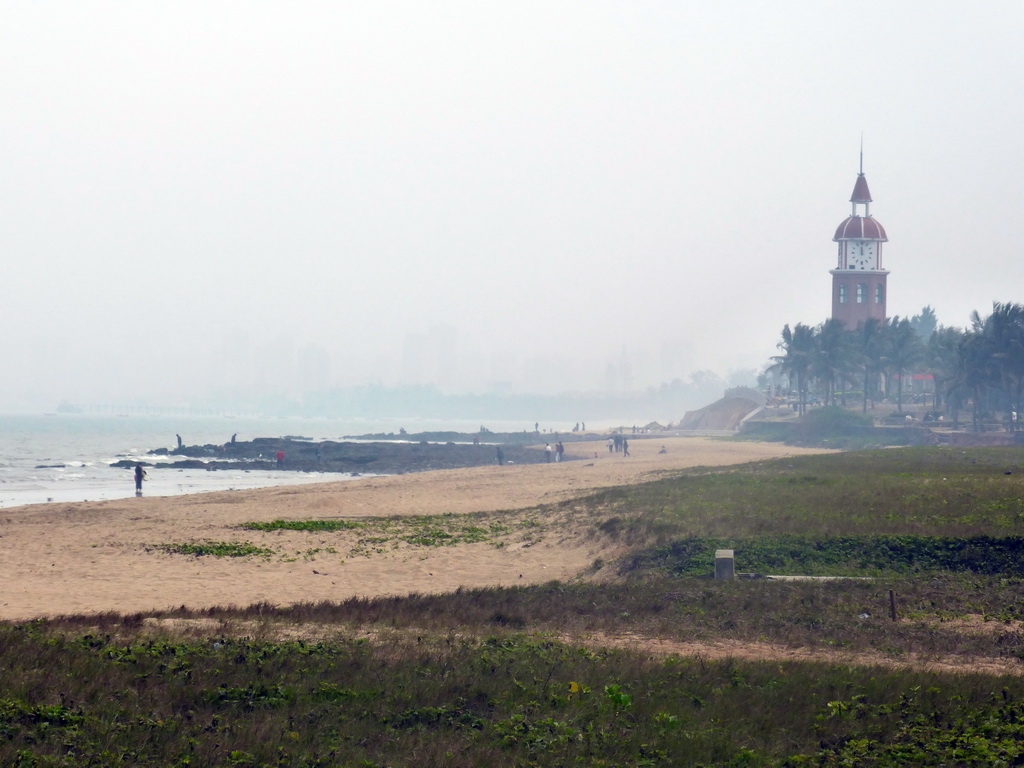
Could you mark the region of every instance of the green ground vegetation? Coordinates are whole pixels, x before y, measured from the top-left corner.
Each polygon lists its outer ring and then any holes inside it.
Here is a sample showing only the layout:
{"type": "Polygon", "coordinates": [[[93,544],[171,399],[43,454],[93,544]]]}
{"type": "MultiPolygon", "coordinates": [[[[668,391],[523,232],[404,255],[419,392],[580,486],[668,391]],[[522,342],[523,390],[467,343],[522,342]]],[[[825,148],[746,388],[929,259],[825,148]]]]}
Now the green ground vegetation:
{"type": "Polygon", "coordinates": [[[699,468],[643,485],[610,489],[590,496],[581,504],[588,514],[602,519],[598,524],[604,533],[638,544],[665,543],[691,537],[710,537],[744,541],[760,536],[792,535],[822,540],[839,536],[870,536],[889,535],[968,538],[980,536],[1001,537],[1024,535],[1024,451],[1019,448],[893,448],[837,454],[827,454],[765,461],[723,470],[699,468]]]}
{"type": "Polygon", "coordinates": [[[529,543],[538,541],[544,529],[534,513],[512,512],[462,515],[448,514],[373,518],[357,521],[341,519],[306,519],[243,523],[240,528],[264,534],[259,544],[247,541],[227,542],[165,543],[150,545],[149,549],[175,554],[192,556],[241,557],[257,556],[291,561],[300,556],[310,559],[320,556],[343,554],[347,557],[368,557],[405,548],[447,547],[475,543],[487,543],[500,548],[512,540],[529,543]],[[319,546],[291,551],[271,534],[293,531],[318,535],[319,546]]]}
{"type": "Polygon", "coordinates": [[[341,519],[281,520],[266,522],[253,522],[242,524],[244,529],[264,532],[285,531],[301,531],[320,534],[324,533],[356,531],[358,535],[349,550],[349,555],[354,556],[385,552],[402,546],[423,547],[453,546],[470,543],[487,542],[501,546],[508,535],[517,529],[521,530],[531,527],[527,521],[510,522],[509,515],[487,513],[464,515],[446,514],[384,517],[355,521],[341,519]]]}
{"type": "Polygon", "coordinates": [[[815,663],[748,663],[677,658],[652,661],[630,651],[594,650],[521,634],[445,641],[370,643],[339,638],[319,643],[228,640],[116,642],[105,636],[55,634],[32,625],[0,629],[5,662],[0,671],[0,761],[10,766],[374,766],[407,765],[433,766],[878,765],[1011,765],[1019,757],[1024,729],[1024,691],[1015,679],[870,670],[815,663]]]}
{"type": "Polygon", "coordinates": [[[218,557],[250,557],[254,556],[267,557],[272,555],[273,551],[264,547],[260,547],[248,542],[204,541],[206,542],[182,543],[168,543],[152,545],[151,549],[158,550],[170,554],[175,554],[199,557],[205,556],[218,557]]]}

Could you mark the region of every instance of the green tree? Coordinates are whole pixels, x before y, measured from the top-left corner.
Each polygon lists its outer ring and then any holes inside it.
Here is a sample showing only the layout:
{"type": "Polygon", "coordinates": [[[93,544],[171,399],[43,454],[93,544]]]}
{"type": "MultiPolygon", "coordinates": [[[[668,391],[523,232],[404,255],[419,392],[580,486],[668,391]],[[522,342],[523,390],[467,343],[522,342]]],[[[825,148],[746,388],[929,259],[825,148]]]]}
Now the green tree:
{"type": "Polygon", "coordinates": [[[920,314],[912,316],[910,320],[911,325],[924,344],[928,343],[938,327],[937,317],[933,308],[925,305],[920,314]]]}
{"type": "Polygon", "coordinates": [[[985,366],[988,376],[987,385],[994,391],[990,392],[989,403],[1001,404],[1007,416],[1007,424],[1011,423],[1010,412],[1019,412],[1024,388],[1024,306],[1017,303],[993,303],[993,312],[983,320],[975,313],[971,316],[976,331],[985,339],[981,346],[988,357],[981,361],[985,366]]]}
{"type": "Polygon", "coordinates": [[[920,338],[914,330],[909,320],[897,316],[888,321],[886,330],[887,344],[887,365],[889,373],[897,379],[897,410],[902,413],[902,399],[905,377],[922,357],[923,347],[920,338]]]}
{"type": "Polygon", "coordinates": [[[1024,386],[1024,307],[1020,304],[996,303],[990,317],[999,330],[996,342],[997,363],[1008,398],[1007,416],[1012,412],[1020,413],[1024,386]]]}
{"type": "Polygon", "coordinates": [[[856,338],[856,350],[863,379],[863,396],[862,413],[867,413],[869,397],[873,405],[879,377],[883,369],[883,361],[885,354],[885,338],[883,325],[879,320],[872,318],[858,326],[856,338]]]}
{"type": "Polygon", "coordinates": [[[935,389],[934,408],[947,410],[953,418],[955,429],[959,424],[959,410],[963,405],[967,389],[967,379],[964,354],[962,348],[966,334],[963,330],[951,327],[940,327],[931,337],[927,346],[926,358],[928,369],[933,377],[935,389]]]}
{"type": "Polygon", "coordinates": [[[799,323],[791,330],[788,324],[783,327],[782,339],[777,346],[784,354],[772,357],[774,363],[771,368],[789,377],[791,389],[795,381],[798,393],[798,412],[801,417],[806,413],[806,403],[809,380],[816,350],[815,330],[809,326],[799,323]]]}
{"type": "Polygon", "coordinates": [[[984,322],[975,311],[972,315],[972,328],[966,333],[960,346],[963,363],[964,386],[971,396],[973,426],[976,431],[980,429],[982,412],[986,406],[988,393],[995,379],[992,351],[991,336],[984,333],[984,322]]]}
{"type": "Polygon", "coordinates": [[[850,332],[846,330],[842,322],[835,319],[831,319],[820,325],[815,334],[816,341],[811,372],[825,385],[824,402],[826,406],[835,405],[835,395],[837,384],[843,382],[853,371],[856,358],[856,349],[850,332]]]}

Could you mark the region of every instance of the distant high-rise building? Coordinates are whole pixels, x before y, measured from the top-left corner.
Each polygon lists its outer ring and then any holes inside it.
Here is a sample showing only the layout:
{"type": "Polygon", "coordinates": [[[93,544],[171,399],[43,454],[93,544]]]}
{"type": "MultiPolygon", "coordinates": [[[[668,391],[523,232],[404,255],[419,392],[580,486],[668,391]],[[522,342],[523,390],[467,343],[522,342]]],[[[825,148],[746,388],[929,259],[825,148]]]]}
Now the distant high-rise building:
{"type": "Polygon", "coordinates": [[[861,152],[860,169],[850,201],[852,205],[851,215],[838,226],[833,241],[838,243],[838,267],[829,271],[833,275],[832,292],[832,318],[840,321],[851,331],[871,318],[883,323],[886,318],[887,282],[888,270],[883,269],[882,253],[883,243],[888,241],[884,227],[870,215],[871,196],[863,169],[863,152],[861,152]]]}

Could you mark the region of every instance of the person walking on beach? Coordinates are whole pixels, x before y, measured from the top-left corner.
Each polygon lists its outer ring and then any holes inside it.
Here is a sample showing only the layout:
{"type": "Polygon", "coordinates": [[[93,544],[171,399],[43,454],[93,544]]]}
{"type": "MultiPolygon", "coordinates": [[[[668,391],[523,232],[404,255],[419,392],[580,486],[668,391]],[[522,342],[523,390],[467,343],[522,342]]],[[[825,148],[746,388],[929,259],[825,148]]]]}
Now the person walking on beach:
{"type": "Polygon", "coordinates": [[[564,451],[564,447],[562,441],[557,441],[555,448],[555,462],[561,462],[563,457],[564,451]]]}
{"type": "Polygon", "coordinates": [[[553,450],[551,444],[546,442],[544,452],[545,450],[545,459],[546,463],[550,463],[552,458],[553,450]]]}
{"type": "Polygon", "coordinates": [[[630,455],[628,449],[628,440],[624,439],[622,441],[622,448],[623,454],[624,456],[628,456],[630,455]]]}
{"type": "Polygon", "coordinates": [[[134,472],[136,492],[137,497],[142,495],[142,488],[143,480],[146,478],[147,474],[143,467],[142,463],[137,463],[134,472]]]}
{"type": "Polygon", "coordinates": [[[283,450],[278,450],[276,454],[276,460],[278,469],[283,468],[285,455],[283,450]]]}
{"type": "Polygon", "coordinates": [[[502,466],[504,461],[504,457],[503,452],[500,446],[496,448],[496,461],[498,466],[502,466]]]}

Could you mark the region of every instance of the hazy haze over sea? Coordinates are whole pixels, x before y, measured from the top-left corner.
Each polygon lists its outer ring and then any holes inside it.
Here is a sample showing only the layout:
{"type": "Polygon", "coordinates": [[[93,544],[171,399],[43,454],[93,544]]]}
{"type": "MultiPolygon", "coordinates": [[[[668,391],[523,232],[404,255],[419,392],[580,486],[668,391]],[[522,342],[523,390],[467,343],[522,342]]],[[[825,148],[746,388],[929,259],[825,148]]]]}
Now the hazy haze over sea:
{"type": "Polygon", "coordinates": [[[435,386],[445,393],[631,392],[713,371],[722,379],[765,365],[785,324],[822,322],[830,311],[835,226],[848,215],[862,137],[874,216],[886,226],[889,315],[910,316],[931,304],[942,324],[962,327],[997,301],[1021,301],[1024,276],[1017,225],[1023,193],[1024,4],[1020,0],[838,3],[795,0],[486,3],[461,0],[252,1],[0,0],[0,159],[1,335],[0,410],[52,409],[60,402],[194,407],[243,395],[251,402],[337,388],[435,386]]]}

